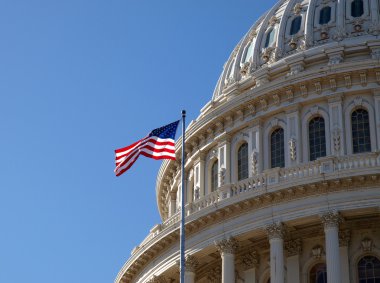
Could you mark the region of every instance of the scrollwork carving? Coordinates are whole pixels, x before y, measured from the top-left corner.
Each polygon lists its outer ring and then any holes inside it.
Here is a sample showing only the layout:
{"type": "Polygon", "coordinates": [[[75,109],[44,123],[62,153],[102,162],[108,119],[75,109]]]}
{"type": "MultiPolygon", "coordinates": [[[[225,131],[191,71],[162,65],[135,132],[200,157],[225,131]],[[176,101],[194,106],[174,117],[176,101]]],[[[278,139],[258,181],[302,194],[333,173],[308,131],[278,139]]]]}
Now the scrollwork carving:
{"type": "Polygon", "coordinates": [[[301,239],[294,239],[285,242],[285,249],[287,252],[288,256],[292,256],[301,254],[302,250],[302,243],[301,239]]]}
{"type": "Polygon", "coordinates": [[[343,230],[345,231],[340,231],[339,234],[339,246],[343,247],[344,246],[348,246],[351,239],[351,237],[350,230],[343,230]]]}
{"type": "Polygon", "coordinates": [[[251,162],[252,168],[252,174],[254,175],[258,173],[257,166],[258,168],[258,154],[257,152],[253,152],[252,155],[251,160],[252,164],[251,162]]]}
{"type": "Polygon", "coordinates": [[[198,259],[191,255],[187,255],[185,261],[185,269],[186,271],[195,272],[199,264],[198,259]]]}
{"type": "Polygon", "coordinates": [[[247,270],[258,266],[259,262],[259,256],[256,250],[254,250],[247,253],[242,256],[242,261],[243,267],[247,270]]]}
{"type": "Polygon", "coordinates": [[[293,161],[297,160],[296,159],[296,141],[293,137],[292,139],[290,139],[288,143],[289,145],[289,149],[290,159],[293,161]]]}
{"type": "Polygon", "coordinates": [[[335,128],[332,133],[333,134],[334,148],[335,151],[338,152],[340,151],[341,143],[341,130],[339,128],[335,128]]]}

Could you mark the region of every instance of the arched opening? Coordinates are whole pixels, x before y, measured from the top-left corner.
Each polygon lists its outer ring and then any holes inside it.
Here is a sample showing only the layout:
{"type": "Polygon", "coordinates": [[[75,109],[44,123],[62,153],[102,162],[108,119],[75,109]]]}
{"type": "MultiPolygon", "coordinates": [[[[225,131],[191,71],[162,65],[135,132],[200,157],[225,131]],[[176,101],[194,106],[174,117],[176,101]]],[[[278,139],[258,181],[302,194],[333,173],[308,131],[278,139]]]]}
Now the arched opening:
{"type": "Polygon", "coordinates": [[[267,34],[266,38],[265,45],[264,47],[266,48],[272,46],[274,42],[275,30],[272,28],[267,34]]]}
{"type": "Polygon", "coordinates": [[[324,263],[316,263],[311,269],[309,273],[309,283],[327,283],[327,273],[326,264],[324,263]]]}
{"type": "Polygon", "coordinates": [[[211,184],[210,182],[211,192],[212,192],[216,190],[218,186],[218,160],[217,160],[212,164],[211,171],[211,184]]]}
{"type": "Polygon", "coordinates": [[[309,160],[311,161],[315,160],[320,157],[326,156],[326,147],[325,126],[325,122],[323,118],[319,116],[314,118],[309,122],[309,160]]]}
{"type": "Polygon", "coordinates": [[[238,181],[248,178],[248,145],[246,142],[239,147],[237,156],[238,162],[238,181]]]}
{"type": "Polygon", "coordinates": [[[284,143],[284,131],[282,128],[278,128],[272,132],[270,142],[271,148],[270,153],[271,151],[271,168],[280,167],[284,167],[285,165],[284,143]]]}
{"type": "Polygon", "coordinates": [[[326,6],[320,10],[319,23],[321,25],[326,24],[330,21],[331,17],[331,8],[330,6],[326,6]]]}
{"type": "Polygon", "coordinates": [[[253,39],[249,44],[249,46],[248,47],[243,61],[244,63],[249,62],[253,55],[254,48],[254,44],[255,40],[253,39]]]}
{"type": "Polygon", "coordinates": [[[363,15],[364,11],[364,7],[363,0],[353,0],[351,3],[351,16],[354,17],[359,17],[363,15]]]}
{"type": "Polygon", "coordinates": [[[352,112],[351,117],[352,136],[353,152],[354,153],[370,152],[371,150],[370,130],[369,123],[369,115],[367,110],[361,108],[352,112]]]}
{"type": "Polygon", "coordinates": [[[358,282],[361,283],[380,283],[380,261],[377,257],[373,256],[363,256],[359,261],[357,266],[358,270],[358,282]]]}
{"type": "Polygon", "coordinates": [[[290,35],[294,35],[299,32],[299,31],[301,27],[302,17],[300,16],[298,16],[292,20],[291,25],[290,31],[290,35]]]}

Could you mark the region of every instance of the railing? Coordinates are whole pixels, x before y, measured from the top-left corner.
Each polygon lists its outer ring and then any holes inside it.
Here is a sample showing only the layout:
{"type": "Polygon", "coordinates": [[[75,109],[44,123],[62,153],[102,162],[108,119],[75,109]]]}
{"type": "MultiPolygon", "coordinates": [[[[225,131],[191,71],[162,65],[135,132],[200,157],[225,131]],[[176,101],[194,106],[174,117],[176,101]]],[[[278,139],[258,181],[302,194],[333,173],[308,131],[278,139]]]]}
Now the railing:
{"type": "MultiPolygon", "coordinates": [[[[275,168],[266,170],[262,173],[256,175],[252,177],[233,184],[229,184],[221,187],[217,190],[185,206],[185,212],[186,216],[190,216],[207,208],[223,202],[229,199],[236,198],[243,194],[252,193],[262,194],[264,190],[279,186],[291,186],[293,182],[310,182],[314,178],[317,180],[323,176],[333,178],[338,173],[353,174],[349,171],[360,169],[380,169],[380,152],[368,153],[339,157],[326,157],[304,164],[287,168],[275,168]]],[[[140,248],[148,242],[162,231],[172,226],[180,221],[180,213],[177,212],[162,223],[154,227],[146,239],[141,243],[140,248]]]]}

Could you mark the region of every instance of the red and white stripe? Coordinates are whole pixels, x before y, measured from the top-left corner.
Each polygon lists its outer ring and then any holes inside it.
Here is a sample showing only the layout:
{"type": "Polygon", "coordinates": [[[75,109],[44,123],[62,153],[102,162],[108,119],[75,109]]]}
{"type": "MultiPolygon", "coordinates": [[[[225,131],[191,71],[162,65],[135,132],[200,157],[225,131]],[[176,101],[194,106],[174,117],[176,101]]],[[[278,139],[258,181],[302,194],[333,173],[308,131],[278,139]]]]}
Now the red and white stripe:
{"type": "Polygon", "coordinates": [[[119,176],[129,169],[134,163],[140,155],[140,154],[157,160],[160,159],[171,159],[175,160],[175,144],[174,140],[169,138],[165,139],[162,139],[155,136],[148,136],[136,142],[129,146],[119,149],[115,150],[115,157],[116,167],[114,171],[116,174],[116,176],[119,176]]]}

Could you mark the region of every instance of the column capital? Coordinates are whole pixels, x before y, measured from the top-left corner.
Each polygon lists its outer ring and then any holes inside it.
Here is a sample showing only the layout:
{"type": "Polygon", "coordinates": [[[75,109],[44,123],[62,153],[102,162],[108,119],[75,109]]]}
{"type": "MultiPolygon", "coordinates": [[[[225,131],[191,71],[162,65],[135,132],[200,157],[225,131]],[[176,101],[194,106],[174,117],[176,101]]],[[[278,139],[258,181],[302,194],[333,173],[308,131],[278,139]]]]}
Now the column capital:
{"type": "Polygon", "coordinates": [[[215,243],[216,248],[217,248],[221,255],[226,254],[234,254],[236,251],[238,247],[238,243],[236,239],[232,237],[229,237],[231,238],[221,240],[221,241],[215,243]]]}
{"type": "Polygon", "coordinates": [[[176,200],[177,196],[177,192],[175,192],[171,191],[170,194],[170,199],[172,200],[176,200]]]}
{"type": "Polygon", "coordinates": [[[269,239],[282,239],[284,238],[285,230],[283,223],[279,222],[275,222],[277,223],[273,223],[267,226],[266,225],[266,229],[269,239]]]}
{"type": "Polygon", "coordinates": [[[299,237],[298,239],[294,239],[286,241],[285,244],[285,250],[287,251],[287,255],[290,256],[299,255],[302,251],[302,241],[299,237]]]}
{"type": "Polygon", "coordinates": [[[242,263],[245,270],[252,269],[250,268],[255,268],[258,266],[259,262],[259,256],[256,250],[253,250],[247,253],[242,256],[242,263]]]}
{"type": "Polygon", "coordinates": [[[342,221],[342,218],[338,212],[333,210],[325,213],[320,216],[321,220],[324,225],[325,230],[326,229],[328,228],[339,227],[339,223],[343,222],[342,221]]]}
{"type": "Polygon", "coordinates": [[[199,263],[196,257],[195,257],[191,255],[187,255],[185,259],[185,271],[194,272],[195,272],[199,264],[199,263]]]}
{"type": "Polygon", "coordinates": [[[208,282],[214,283],[219,282],[220,282],[222,275],[221,277],[221,272],[222,272],[220,267],[218,266],[209,271],[207,275],[208,282]]]}

